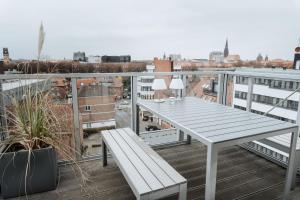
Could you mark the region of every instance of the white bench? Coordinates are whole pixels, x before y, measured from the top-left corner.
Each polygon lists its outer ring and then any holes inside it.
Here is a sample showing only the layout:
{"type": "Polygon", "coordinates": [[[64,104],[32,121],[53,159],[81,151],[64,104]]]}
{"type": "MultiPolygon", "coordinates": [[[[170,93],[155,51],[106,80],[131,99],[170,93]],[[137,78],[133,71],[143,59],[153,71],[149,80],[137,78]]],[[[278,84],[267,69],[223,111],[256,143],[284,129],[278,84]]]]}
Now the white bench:
{"type": "Polygon", "coordinates": [[[103,166],[107,166],[107,147],[132,190],[138,200],[143,199],[151,200],[153,199],[157,199],[175,194],[178,194],[179,200],[185,200],[187,193],[187,180],[183,177],[153,150],[129,128],[125,128],[123,129],[117,129],[102,131],[103,166]]]}

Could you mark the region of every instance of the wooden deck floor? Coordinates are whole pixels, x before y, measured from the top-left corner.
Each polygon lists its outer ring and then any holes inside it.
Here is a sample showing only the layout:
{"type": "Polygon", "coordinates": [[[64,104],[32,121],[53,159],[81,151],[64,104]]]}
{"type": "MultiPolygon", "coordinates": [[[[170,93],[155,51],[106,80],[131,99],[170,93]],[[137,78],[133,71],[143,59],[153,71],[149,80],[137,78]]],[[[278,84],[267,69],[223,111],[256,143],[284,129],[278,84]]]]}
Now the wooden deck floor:
{"type": "MultiPolygon", "coordinates": [[[[217,186],[217,192],[216,199],[221,200],[258,200],[281,199],[281,195],[283,190],[285,171],[286,170],[239,147],[235,146],[226,149],[221,152],[219,158],[217,186]]],[[[91,161],[84,163],[85,169],[91,176],[91,181],[86,188],[81,188],[78,184],[78,182],[70,168],[66,167],[61,168],[61,177],[58,189],[54,191],[28,196],[28,199],[37,200],[52,200],[56,199],[71,200],[88,199],[111,200],[128,200],[135,199],[131,190],[118,168],[114,163],[113,159],[110,158],[108,167],[104,168],[101,165],[101,161],[91,161]]],[[[188,180],[188,199],[204,199],[206,148],[199,143],[194,142],[190,145],[183,145],[156,150],[165,159],[188,180]]],[[[300,177],[297,178],[297,187],[292,193],[291,200],[300,200],[300,177]]],[[[169,197],[168,200],[173,199],[178,199],[175,197],[169,197]]],[[[23,197],[18,199],[27,199],[23,197]]]]}

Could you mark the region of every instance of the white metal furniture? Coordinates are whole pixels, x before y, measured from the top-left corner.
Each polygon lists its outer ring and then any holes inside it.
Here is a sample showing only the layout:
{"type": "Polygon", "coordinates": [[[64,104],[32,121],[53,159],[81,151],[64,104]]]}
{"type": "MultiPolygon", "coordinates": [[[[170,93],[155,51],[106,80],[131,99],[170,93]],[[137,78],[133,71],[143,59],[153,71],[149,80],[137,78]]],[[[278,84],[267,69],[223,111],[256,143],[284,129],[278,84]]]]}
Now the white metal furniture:
{"type": "Polygon", "coordinates": [[[117,129],[102,131],[103,143],[103,166],[107,165],[107,148],[109,149],[114,159],[134,193],[137,199],[145,199],[149,200],[162,198],[174,194],[178,194],[180,200],[185,200],[187,191],[187,181],[153,150],[129,128],[122,129],[117,129]]]}
{"type": "MultiPolygon", "coordinates": [[[[178,101],[174,104],[167,102],[159,104],[149,101],[138,100],[136,110],[141,107],[151,112],[164,120],[169,122],[179,129],[183,131],[207,146],[207,159],[206,174],[205,197],[206,200],[214,200],[216,187],[217,163],[218,151],[223,147],[235,145],[288,133],[292,133],[291,142],[291,146],[289,150],[289,163],[286,178],[285,188],[283,196],[284,199],[288,198],[289,193],[292,185],[292,181],[295,169],[295,163],[296,147],[298,136],[298,126],[294,124],[289,123],[263,116],[248,112],[246,112],[219,104],[205,101],[195,97],[185,97],[182,101],[178,101]]],[[[136,122],[138,125],[138,112],[136,112],[136,122]]]]}

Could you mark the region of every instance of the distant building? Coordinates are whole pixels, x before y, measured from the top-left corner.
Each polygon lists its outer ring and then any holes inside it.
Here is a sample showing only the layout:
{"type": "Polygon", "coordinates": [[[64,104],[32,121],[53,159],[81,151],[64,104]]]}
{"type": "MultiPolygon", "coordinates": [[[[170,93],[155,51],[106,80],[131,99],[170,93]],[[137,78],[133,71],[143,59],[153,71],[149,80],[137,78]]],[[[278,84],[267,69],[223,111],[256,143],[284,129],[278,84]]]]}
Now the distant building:
{"type": "Polygon", "coordinates": [[[182,59],[180,54],[170,54],[169,57],[172,61],[180,61],[182,59]]]}
{"type": "Polygon", "coordinates": [[[10,61],[8,48],[3,48],[3,59],[4,63],[9,63],[10,61]]]}
{"type": "Polygon", "coordinates": [[[269,58],[267,54],[265,57],[265,60],[266,62],[269,61],[269,58]]]}
{"type": "Polygon", "coordinates": [[[224,50],[224,56],[225,58],[229,56],[229,50],[228,43],[228,39],[226,39],[226,42],[224,50]]]}
{"type": "Polygon", "coordinates": [[[99,55],[95,56],[89,56],[88,58],[88,62],[91,63],[101,63],[101,56],[97,56],[99,55]]]}
{"type": "Polygon", "coordinates": [[[259,52],[259,54],[256,59],[257,62],[262,62],[263,61],[263,57],[259,52]]]}
{"type": "MultiPolygon", "coordinates": [[[[154,99],[154,90],[152,90],[152,86],[154,78],[155,78],[154,75],[150,75],[152,76],[140,76],[138,77],[137,90],[137,95],[142,99],[154,99]]],[[[154,72],[155,68],[155,66],[153,65],[147,65],[146,67],[146,71],[149,72],[154,72]]]]}
{"type": "Polygon", "coordinates": [[[95,79],[81,79],[77,81],[77,87],[79,87],[78,93],[78,97],[79,111],[82,118],[82,127],[85,131],[85,129],[94,129],[116,127],[115,114],[115,110],[116,96],[112,94],[111,87],[110,89],[110,84],[105,84],[95,79]]]}
{"type": "Polygon", "coordinates": [[[293,69],[295,69],[300,70],[300,45],[299,43],[298,47],[295,48],[294,61],[293,65],[293,69]]]}
{"type": "Polygon", "coordinates": [[[3,64],[4,66],[4,61],[2,60],[0,60],[0,74],[3,74],[4,73],[3,64]]]}
{"type": "Polygon", "coordinates": [[[237,55],[228,55],[225,59],[226,62],[229,63],[233,63],[241,61],[240,56],[236,54],[237,55]]]}
{"type": "Polygon", "coordinates": [[[79,52],[74,52],[73,55],[73,61],[77,61],[86,62],[87,60],[86,55],[85,57],[85,52],[83,52],[77,51],[79,52]]]}
{"type": "Polygon", "coordinates": [[[131,57],[130,55],[114,56],[109,56],[105,55],[101,57],[101,62],[104,63],[120,62],[131,62],[131,57]]]}
{"type": "Polygon", "coordinates": [[[209,56],[209,61],[212,62],[219,63],[223,63],[224,61],[224,53],[220,51],[214,51],[210,53],[209,56]]]}

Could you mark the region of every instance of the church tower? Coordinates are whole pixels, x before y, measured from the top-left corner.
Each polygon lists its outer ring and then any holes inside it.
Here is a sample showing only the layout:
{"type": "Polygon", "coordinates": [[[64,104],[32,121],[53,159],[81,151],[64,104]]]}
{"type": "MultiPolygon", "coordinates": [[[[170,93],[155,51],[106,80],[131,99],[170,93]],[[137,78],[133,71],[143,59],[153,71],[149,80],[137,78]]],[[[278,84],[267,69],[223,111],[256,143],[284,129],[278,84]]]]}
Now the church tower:
{"type": "Polygon", "coordinates": [[[228,43],[228,39],[226,39],[226,42],[224,52],[224,56],[225,58],[228,57],[229,53],[228,43]]]}

